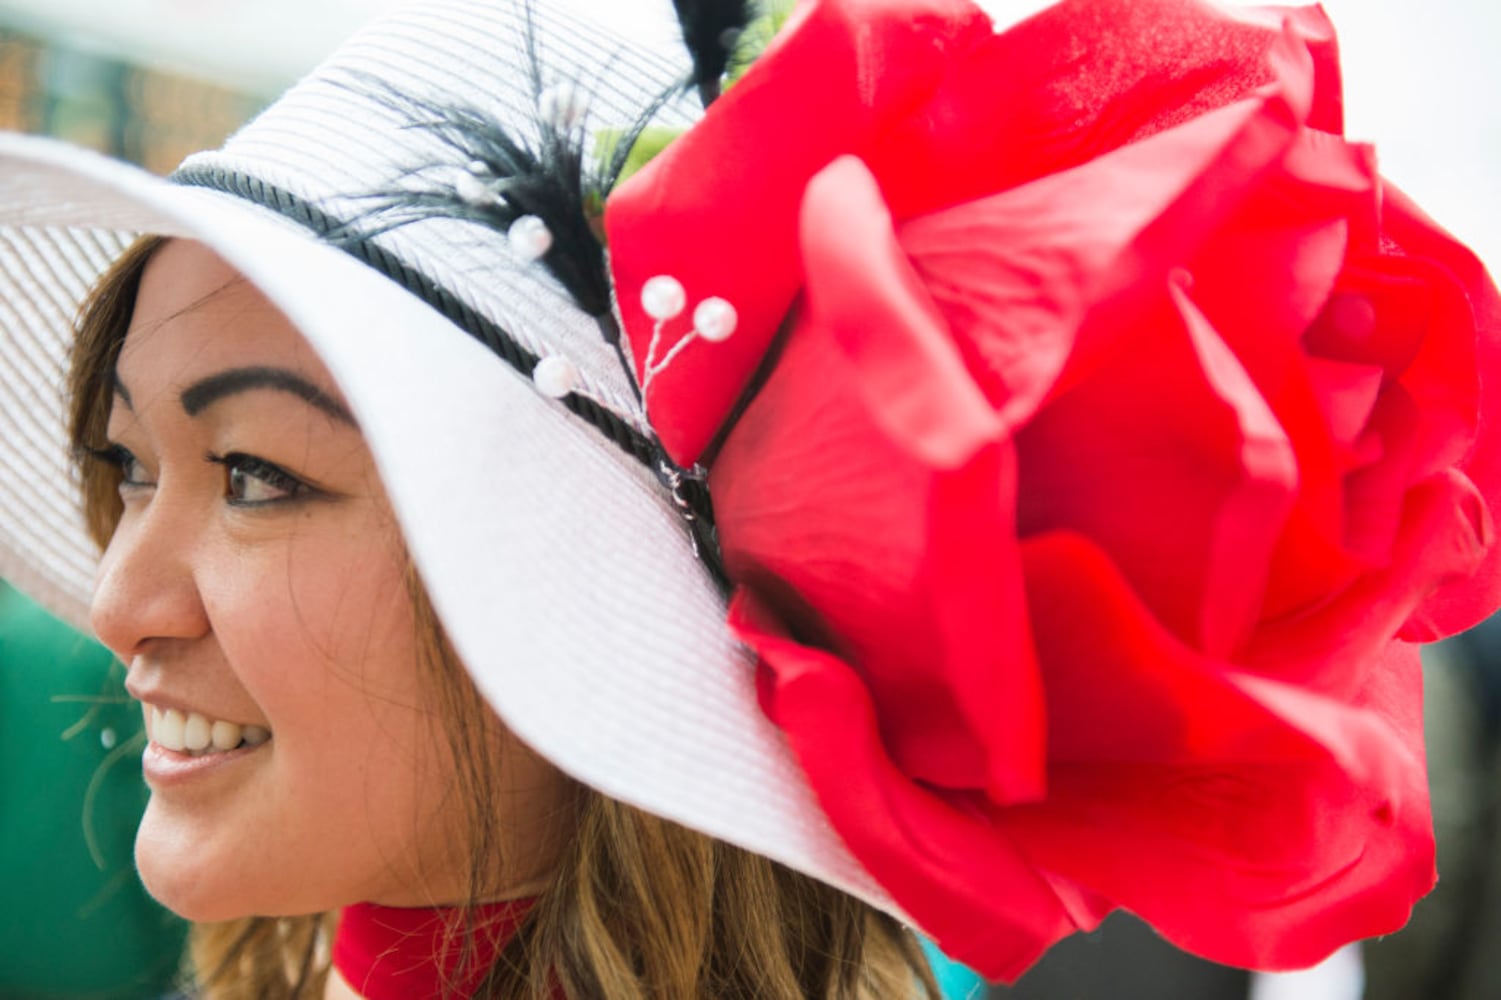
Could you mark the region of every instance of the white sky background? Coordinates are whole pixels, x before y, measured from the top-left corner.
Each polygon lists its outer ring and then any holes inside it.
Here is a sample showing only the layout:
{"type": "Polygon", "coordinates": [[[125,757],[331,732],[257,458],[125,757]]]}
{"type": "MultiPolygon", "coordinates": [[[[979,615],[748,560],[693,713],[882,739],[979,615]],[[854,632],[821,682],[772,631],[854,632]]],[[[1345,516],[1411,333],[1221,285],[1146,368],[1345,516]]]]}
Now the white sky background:
{"type": "MultiPolygon", "coordinates": [[[[1495,0],[1325,0],[1340,35],[1346,84],[1347,130],[1352,138],[1376,141],[1384,173],[1414,196],[1436,219],[1470,244],[1501,273],[1501,6],[1495,0]]],[[[272,95],[312,65],[367,17],[401,0],[0,0],[0,22],[73,38],[79,42],[272,95]]],[[[670,0],[562,0],[639,41],[669,43],[672,37],[670,0]]],[[[1048,5],[1042,0],[980,0],[1000,24],[1010,23],[1048,5]]]]}

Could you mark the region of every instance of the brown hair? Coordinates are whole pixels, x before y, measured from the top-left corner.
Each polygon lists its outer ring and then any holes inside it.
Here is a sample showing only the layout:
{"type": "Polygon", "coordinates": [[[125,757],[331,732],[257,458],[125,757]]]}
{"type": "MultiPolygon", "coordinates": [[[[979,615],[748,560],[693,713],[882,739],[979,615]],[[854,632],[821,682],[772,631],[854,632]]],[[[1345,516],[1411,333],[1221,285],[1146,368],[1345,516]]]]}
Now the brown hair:
{"type": "MultiPolygon", "coordinates": [[[[558,867],[519,930],[507,944],[476,996],[509,1000],[549,1000],[560,992],[572,1000],[664,998],[878,1000],[939,994],[913,936],[891,918],[829,886],[761,857],[576,785],[558,867]]],[[[104,445],[115,370],[146,264],[164,240],[146,236],[126,251],[100,281],[82,310],[69,373],[70,425],[89,531],[101,548],[107,545],[121,512],[118,467],[92,458],[104,445]]],[[[415,572],[408,577],[418,625],[422,663],[455,764],[454,783],[469,812],[470,899],[480,899],[500,867],[496,812],[499,719],[485,704],[448,642],[415,572]]],[[[248,918],[193,928],[190,951],[194,989],[208,1000],[319,997],[328,971],[328,945],[337,914],[288,918],[248,918]]],[[[455,928],[473,945],[473,927],[455,928]]]]}

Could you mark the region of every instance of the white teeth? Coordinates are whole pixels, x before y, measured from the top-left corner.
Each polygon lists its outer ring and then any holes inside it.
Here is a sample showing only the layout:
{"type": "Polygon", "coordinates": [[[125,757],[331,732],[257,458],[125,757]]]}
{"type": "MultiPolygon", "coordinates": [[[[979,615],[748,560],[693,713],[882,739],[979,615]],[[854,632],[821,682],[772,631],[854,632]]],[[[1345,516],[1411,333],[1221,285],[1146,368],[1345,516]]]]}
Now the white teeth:
{"type": "Polygon", "coordinates": [[[184,731],[186,722],[184,714],[175,709],[166,709],[160,714],[154,735],[155,742],[167,749],[180,752],[186,748],[184,731]]]}
{"type": "Polygon", "coordinates": [[[176,709],[163,709],[150,705],[144,705],[144,713],[148,738],[162,748],[195,756],[216,752],[228,751],[244,746],[258,746],[271,739],[271,733],[265,727],[215,720],[195,712],[185,713],[176,709]]]}
{"type": "Polygon", "coordinates": [[[186,716],[183,738],[186,750],[197,753],[209,747],[211,740],[211,728],[212,724],[209,719],[195,712],[186,716]]]}
{"type": "Polygon", "coordinates": [[[240,744],[242,736],[242,727],[236,723],[221,721],[215,721],[211,728],[211,738],[212,746],[217,750],[232,750],[240,744]]]}

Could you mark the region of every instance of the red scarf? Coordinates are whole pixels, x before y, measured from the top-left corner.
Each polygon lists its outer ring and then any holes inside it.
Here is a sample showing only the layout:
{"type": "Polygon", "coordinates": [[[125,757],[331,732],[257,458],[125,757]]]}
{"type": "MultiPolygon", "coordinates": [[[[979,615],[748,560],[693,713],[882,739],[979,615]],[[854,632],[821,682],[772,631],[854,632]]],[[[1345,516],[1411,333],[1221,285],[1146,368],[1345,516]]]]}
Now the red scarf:
{"type": "Polygon", "coordinates": [[[349,985],[366,1000],[449,1000],[471,997],[481,982],[535,900],[525,899],[478,905],[469,917],[477,931],[472,937],[475,951],[462,976],[455,975],[467,940],[464,911],[456,908],[396,908],[364,903],[344,908],[333,941],[333,966],[349,985]]]}

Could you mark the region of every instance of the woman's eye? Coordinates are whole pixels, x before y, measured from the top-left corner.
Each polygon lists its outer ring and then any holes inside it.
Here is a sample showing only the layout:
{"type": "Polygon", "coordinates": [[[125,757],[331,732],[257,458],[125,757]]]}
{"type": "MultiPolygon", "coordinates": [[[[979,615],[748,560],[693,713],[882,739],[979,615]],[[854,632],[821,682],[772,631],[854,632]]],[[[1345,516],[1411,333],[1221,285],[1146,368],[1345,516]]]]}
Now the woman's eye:
{"type": "Polygon", "coordinates": [[[90,451],[94,459],[118,470],[121,476],[120,489],[135,488],[154,485],[145,467],[133,453],[120,444],[110,444],[105,448],[90,451]]]}
{"type": "Polygon", "coordinates": [[[209,455],[208,460],[224,467],[226,471],[225,497],[232,504],[249,507],[271,504],[295,499],[309,492],[310,488],[300,480],[275,465],[253,456],[233,452],[225,456],[209,455]]]}

